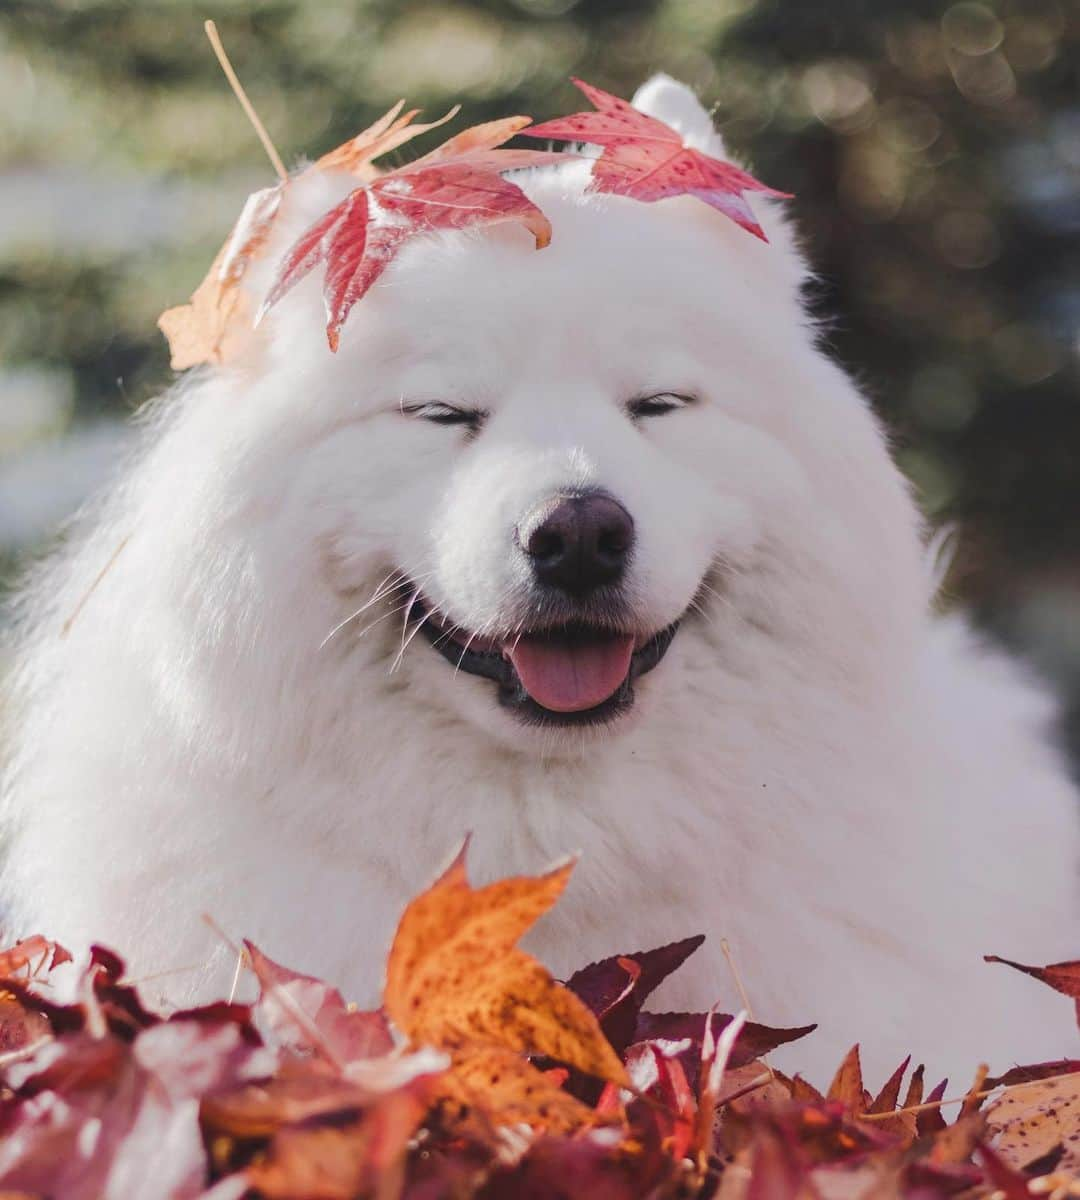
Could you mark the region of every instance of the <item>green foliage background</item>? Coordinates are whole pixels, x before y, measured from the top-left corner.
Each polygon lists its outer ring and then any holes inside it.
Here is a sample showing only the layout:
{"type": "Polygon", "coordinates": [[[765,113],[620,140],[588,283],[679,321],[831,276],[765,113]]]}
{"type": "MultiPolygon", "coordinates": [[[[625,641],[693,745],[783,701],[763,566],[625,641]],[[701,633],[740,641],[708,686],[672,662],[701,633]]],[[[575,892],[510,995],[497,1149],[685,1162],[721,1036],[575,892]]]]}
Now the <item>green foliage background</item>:
{"type": "Polygon", "coordinates": [[[401,95],[435,115],[459,100],[467,122],[523,111],[540,120],[580,106],[567,77],[573,73],[625,95],[656,68],[683,77],[711,103],[731,145],[769,184],[796,193],[794,208],[819,277],[814,299],[836,353],[859,374],[895,432],[897,452],[932,518],[958,520],[962,533],[952,589],[1077,693],[1080,664],[1080,8],[1076,0],[829,0],[489,0],[217,1],[203,5],[157,0],[5,0],[0,9],[0,184],[27,198],[0,231],[0,365],[49,369],[71,397],[48,426],[10,434],[0,453],[25,453],[27,440],[132,408],[171,380],[155,317],[196,285],[248,191],[271,180],[269,168],[206,45],[201,21],[213,15],[241,77],[287,161],[320,153],[358,130],[401,95]]]}

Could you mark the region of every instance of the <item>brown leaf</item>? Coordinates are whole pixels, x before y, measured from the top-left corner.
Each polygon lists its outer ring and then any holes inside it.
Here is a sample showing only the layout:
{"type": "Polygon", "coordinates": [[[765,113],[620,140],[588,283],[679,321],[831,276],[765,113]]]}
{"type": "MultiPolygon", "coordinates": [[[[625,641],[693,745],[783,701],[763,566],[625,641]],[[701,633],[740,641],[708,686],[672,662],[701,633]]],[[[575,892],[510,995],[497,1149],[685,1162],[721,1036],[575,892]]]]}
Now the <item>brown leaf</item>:
{"type": "Polygon", "coordinates": [[[399,1196],[408,1144],[428,1109],[429,1096],[427,1085],[418,1081],[408,1087],[381,1097],[375,1105],[343,1120],[317,1120],[279,1128],[266,1151],[245,1173],[248,1182],[264,1200],[354,1200],[357,1196],[399,1196]]]}
{"type": "Polygon", "coordinates": [[[883,1113],[890,1112],[896,1108],[903,1077],[910,1063],[910,1054],[892,1074],[867,1109],[868,1113],[883,1113]]]}
{"type": "Polygon", "coordinates": [[[854,1044],[838,1069],[827,1093],[826,1099],[839,1101],[855,1115],[865,1112],[870,1099],[863,1086],[862,1071],[858,1044],[854,1044]]]}
{"type": "Polygon", "coordinates": [[[21,974],[36,976],[66,962],[72,962],[72,956],[63,946],[40,935],[32,935],[19,941],[13,946],[0,953],[0,978],[21,974]]]}
{"type": "Polygon", "coordinates": [[[591,1012],[572,992],[557,983],[537,961],[516,947],[516,942],[561,895],[573,866],[570,862],[538,877],[513,877],[473,890],[467,879],[463,852],[431,888],[410,903],[401,918],[388,961],[384,999],[386,1012],[412,1042],[455,1052],[484,1045],[549,1056],[593,1075],[626,1086],[627,1075],[591,1012]]]}
{"type": "Polygon", "coordinates": [[[985,1128],[985,1119],[982,1114],[973,1112],[961,1116],[952,1124],[945,1127],[935,1136],[929,1157],[930,1162],[936,1165],[960,1165],[968,1163],[975,1148],[982,1139],[985,1128]]]}
{"type": "Polygon", "coordinates": [[[1080,1060],[1072,1059],[1060,1059],[1047,1062],[1017,1066],[1010,1069],[1000,1076],[987,1078],[984,1085],[988,1090],[1001,1086],[1007,1087],[1020,1083],[1025,1083],[1072,1073],[1080,1072],[1080,1060]]]}
{"type": "Polygon", "coordinates": [[[985,955],[984,961],[1006,965],[1035,978],[1057,991],[1075,1000],[1076,1021],[1080,1026],[1080,960],[1065,961],[1042,967],[1037,967],[1026,965],[994,955],[985,955]]]}
{"type": "Polygon", "coordinates": [[[911,1077],[905,1098],[901,1107],[906,1108],[916,1107],[922,1102],[925,1068],[923,1064],[919,1064],[913,1073],[911,1077]]]}
{"type": "Polygon", "coordinates": [[[294,1061],[285,1064],[272,1078],[255,1081],[229,1090],[220,1090],[202,1098],[200,1121],[208,1137],[227,1137],[242,1141],[270,1139],[282,1126],[334,1116],[346,1116],[357,1113],[372,1101],[371,1093],[359,1085],[339,1077],[329,1068],[317,1062],[294,1061]]]}
{"type": "Polygon", "coordinates": [[[799,1075],[795,1075],[791,1081],[791,1087],[792,1099],[798,1102],[821,1105],[826,1098],[814,1087],[799,1075]]]}

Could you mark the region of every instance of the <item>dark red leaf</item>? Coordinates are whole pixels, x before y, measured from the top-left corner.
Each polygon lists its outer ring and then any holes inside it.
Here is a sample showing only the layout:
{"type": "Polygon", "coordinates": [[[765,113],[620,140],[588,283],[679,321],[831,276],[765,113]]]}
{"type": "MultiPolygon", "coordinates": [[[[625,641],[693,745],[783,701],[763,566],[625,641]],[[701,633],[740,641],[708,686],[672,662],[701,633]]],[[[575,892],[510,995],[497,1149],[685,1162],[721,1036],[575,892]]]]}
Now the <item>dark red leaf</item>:
{"type": "Polygon", "coordinates": [[[902,1175],[902,1194],[906,1200],[943,1200],[966,1193],[982,1181],[982,1172],[973,1166],[964,1164],[936,1164],[923,1159],[906,1165],[902,1175]]]}
{"type": "MultiPolygon", "coordinates": [[[[706,1018],[705,1013],[654,1013],[642,1012],[638,1016],[635,1026],[633,1041],[637,1042],[661,1039],[669,1041],[690,1040],[690,1047],[680,1055],[692,1086],[696,1087],[706,1018]]],[[[737,1068],[766,1055],[780,1046],[797,1040],[815,1031],[816,1025],[788,1029],[774,1028],[749,1021],[740,1033],[728,1064],[729,1068],[737,1068]]],[[[712,1030],[715,1038],[733,1020],[732,1015],[718,1013],[713,1016],[712,1030]]]]}
{"type": "Polygon", "coordinates": [[[523,224],[533,235],[537,249],[548,244],[551,234],[549,221],[517,185],[503,178],[501,172],[546,164],[561,157],[545,152],[493,148],[519,130],[522,119],[514,118],[464,131],[416,162],[387,173],[357,189],[310,227],[286,254],[260,312],[260,317],[317,265],[327,263],[324,298],[327,316],[327,337],[332,351],[337,348],[341,327],[353,307],[391,263],[401,246],[413,235],[511,222],[523,224]]]}
{"type": "Polygon", "coordinates": [[[910,1054],[892,1074],[867,1109],[868,1113],[884,1113],[893,1111],[896,1107],[903,1078],[910,1063],[910,1054]]]}
{"type": "Polygon", "coordinates": [[[125,962],[116,953],[100,945],[92,945],[91,950],[91,963],[89,971],[93,992],[109,1031],[120,1037],[130,1040],[140,1031],[161,1022],[161,1018],[144,1007],[134,986],[121,982],[125,969],[125,962]]]}
{"type": "Polygon", "coordinates": [[[170,1024],[187,1021],[210,1025],[235,1025],[241,1037],[248,1045],[255,1046],[263,1045],[262,1040],[252,1021],[252,1011],[249,1005],[222,1001],[217,1001],[208,1005],[176,1011],[170,1015],[166,1023],[170,1024]]]}
{"type": "Polygon", "coordinates": [[[478,1200],[590,1200],[633,1200],[643,1194],[637,1172],[626,1156],[615,1153],[610,1146],[586,1138],[577,1140],[547,1137],[534,1144],[517,1165],[497,1168],[477,1195],[478,1200]]]}
{"type": "MultiPolygon", "coordinates": [[[[600,1020],[602,1029],[615,1049],[621,1054],[631,1042],[646,1040],[635,1028],[638,1015],[647,997],[692,954],[698,949],[705,939],[703,934],[644,952],[637,952],[616,956],[595,962],[578,971],[568,979],[565,985],[578,995],[600,1020]],[[623,963],[628,961],[636,965],[638,974],[633,978],[623,963]]],[[[700,1037],[704,1019],[704,1014],[699,1018],[698,1033],[700,1037]]]]}
{"type": "MultiPolygon", "coordinates": [[[[939,1107],[926,1109],[916,1114],[916,1123],[917,1131],[920,1136],[934,1135],[939,1133],[946,1128],[946,1122],[939,1107]]],[[[947,1086],[948,1080],[944,1079],[928,1094],[924,1103],[929,1104],[939,1101],[944,1097],[947,1086]]]]}
{"type": "Polygon", "coordinates": [[[1042,1063],[1017,1066],[1010,1069],[1000,1076],[987,1078],[984,1082],[984,1087],[989,1089],[1001,1086],[1008,1087],[1016,1084],[1033,1082],[1080,1071],[1080,1060],[1072,1059],[1060,1059],[1042,1063]]]}

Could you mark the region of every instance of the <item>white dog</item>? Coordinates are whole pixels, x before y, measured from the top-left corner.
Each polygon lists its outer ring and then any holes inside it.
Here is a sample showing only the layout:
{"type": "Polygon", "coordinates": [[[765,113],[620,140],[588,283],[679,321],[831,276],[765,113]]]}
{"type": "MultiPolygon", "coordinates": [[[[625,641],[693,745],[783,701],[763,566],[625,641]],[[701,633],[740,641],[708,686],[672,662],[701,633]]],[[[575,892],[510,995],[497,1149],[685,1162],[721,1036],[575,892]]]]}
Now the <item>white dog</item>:
{"type": "MultiPolygon", "coordinates": [[[[580,160],[517,178],[553,222],[554,242],[538,254],[518,227],[415,238],[352,313],[336,357],[326,350],[314,278],[276,307],[236,366],[197,374],[154,407],[137,460],[25,597],[30,616],[17,681],[3,906],[10,934],[41,931],[71,944],[104,941],[130,956],[133,976],[177,969],[158,985],[176,999],[226,990],[233,963],[199,915],[372,1003],[397,915],[470,830],[473,879],[539,869],[572,849],[584,852],[567,894],[530,943],[558,975],[605,954],[644,949],[703,930],[710,939],[658,998],[670,1006],[740,1006],[717,943],[728,936],[760,1021],[821,1026],[785,1057],[823,1083],[851,1041],[862,1040],[871,1083],[910,1051],[940,1074],[1076,1052],[1067,1001],[980,958],[987,951],[1040,963],[1077,954],[1077,801],[1048,734],[1054,706],[1008,662],[979,646],[959,621],[936,621],[918,514],[866,399],[819,347],[799,299],[806,269],[774,204],[754,202],[772,242],[766,246],[691,197],[650,204],[585,192],[590,163],[580,160]]],[[[704,111],[682,86],[658,78],[635,101],[714,155],[723,151],[704,111]]],[[[354,184],[316,176],[293,189],[269,262],[354,184]]]]}

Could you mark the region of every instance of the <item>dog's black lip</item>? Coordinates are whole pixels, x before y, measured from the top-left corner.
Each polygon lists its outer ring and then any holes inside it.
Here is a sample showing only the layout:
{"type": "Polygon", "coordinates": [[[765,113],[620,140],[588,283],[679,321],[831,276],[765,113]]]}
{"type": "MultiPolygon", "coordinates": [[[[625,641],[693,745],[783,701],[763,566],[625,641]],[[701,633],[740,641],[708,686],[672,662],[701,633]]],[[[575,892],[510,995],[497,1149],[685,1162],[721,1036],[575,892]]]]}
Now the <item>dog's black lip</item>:
{"type": "MultiPolygon", "coordinates": [[[[411,604],[410,618],[420,618],[420,630],[431,645],[457,670],[492,681],[498,685],[499,703],[525,723],[538,725],[581,726],[611,722],[629,710],[634,702],[634,682],[658,665],[666,653],[681,623],[680,618],[652,636],[632,654],[630,668],[622,684],[616,692],[598,705],[585,710],[569,712],[555,712],[540,705],[526,692],[513,666],[501,651],[471,649],[449,636],[443,627],[428,619],[429,609],[420,595],[411,604]]],[[[566,637],[596,635],[617,632],[594,623],[569,622],[538,631],[566,637]]]]}

